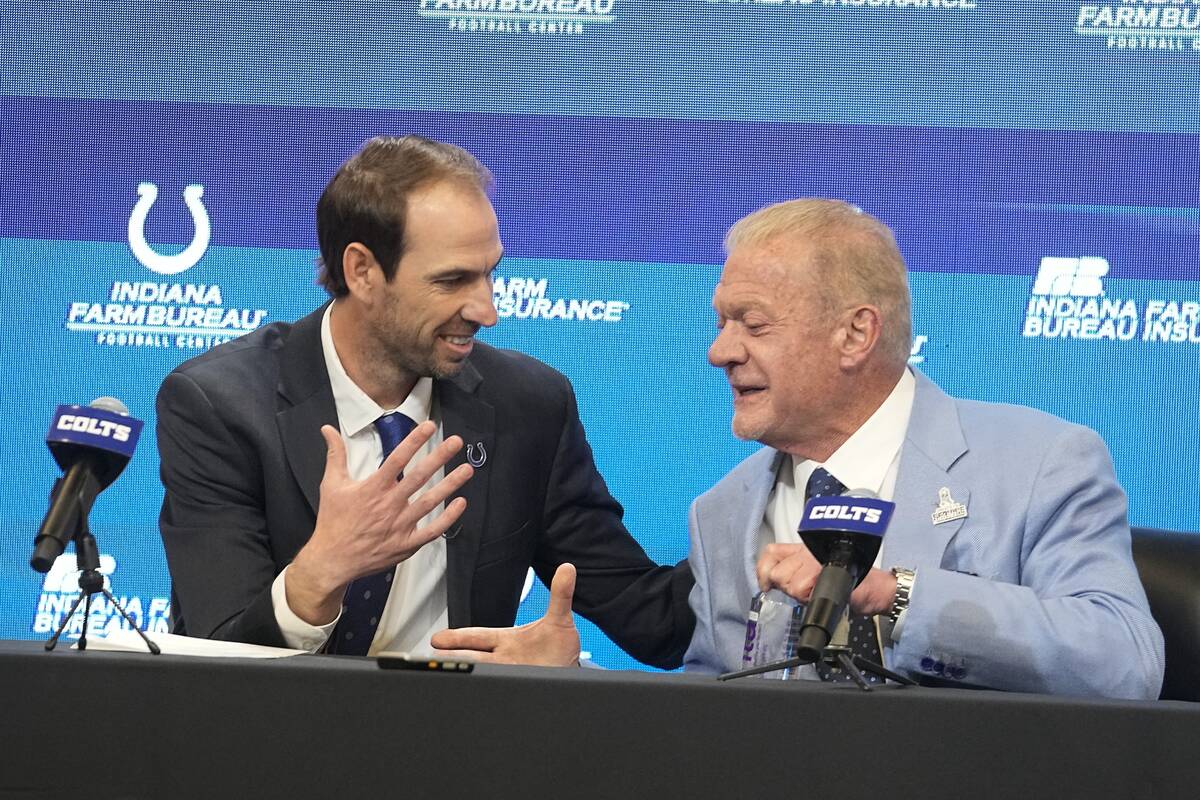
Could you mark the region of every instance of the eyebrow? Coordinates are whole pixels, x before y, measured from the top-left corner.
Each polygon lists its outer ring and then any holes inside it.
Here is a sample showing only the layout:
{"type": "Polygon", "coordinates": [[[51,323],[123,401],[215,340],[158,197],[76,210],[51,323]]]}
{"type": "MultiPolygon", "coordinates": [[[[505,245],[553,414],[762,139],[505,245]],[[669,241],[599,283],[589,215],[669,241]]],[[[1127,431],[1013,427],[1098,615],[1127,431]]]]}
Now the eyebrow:
{"type": "MultiPolygon", "coordinates": [[[[737,315],[743,315],[749,312],[763,309],[764,303],[758,298],[747,298],[735,296],[731,298],[723,298],[722,304],[726,312],[723,316],[730,317],[737,315]]],[[[711,305],[718,314],[722,314],[718,307],[717,298],[715,294],[711,305]]]]}
{"type": "MultiPolygon", "coordinates": [[[[438,270],[430,275],[430,279],[435,280],[440,280],[475,275],[479,273],[477,269],[461,266],[450,266],[438,270]]],[[[504,257],[503,253],[492,266],[487,269],[487,272],[494,272],[499,268],[504,257]]]]}

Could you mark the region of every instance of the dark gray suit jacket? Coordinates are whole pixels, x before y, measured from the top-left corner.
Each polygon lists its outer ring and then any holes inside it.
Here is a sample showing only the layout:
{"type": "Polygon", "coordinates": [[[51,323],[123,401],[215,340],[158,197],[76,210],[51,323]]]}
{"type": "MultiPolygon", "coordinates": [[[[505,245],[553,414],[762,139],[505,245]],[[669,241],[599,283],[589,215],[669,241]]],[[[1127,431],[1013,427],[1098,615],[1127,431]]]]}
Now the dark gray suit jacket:
{"type": "MultiPolygon", "coordinates": [[[[184,363],[166,377],[157,398],[158,442],[165,496],[159,524],[172,577],[176,630],[196,636],[283,646],[269,594],[272,582],[313,533],[326,454],[320,425],[339,425],[320,342],[321,308],[294,324],[274,323],[184,363]]],[[[674,568],[656,566],[622,525],[622,511],[597,472],[579,417],[573,391],[566,377],[532,358],[479,343],[457,377],[433,383],[445,435],[459,434],[469,444],[482,443],[488,459],[460,493],[469,501],[457,535],[448,540],[447,586],[449,626],[510,626],[514,620],[525,575],[530,565],[546,584],[559,564],[570,561],[579,569],[574,607],[638,660],[668,669],[680,665],[695,622],[686,600],[693,581],[686,562],[674,568]]],[[[447,472],[466,456],[461,452],[447,472]]]]}

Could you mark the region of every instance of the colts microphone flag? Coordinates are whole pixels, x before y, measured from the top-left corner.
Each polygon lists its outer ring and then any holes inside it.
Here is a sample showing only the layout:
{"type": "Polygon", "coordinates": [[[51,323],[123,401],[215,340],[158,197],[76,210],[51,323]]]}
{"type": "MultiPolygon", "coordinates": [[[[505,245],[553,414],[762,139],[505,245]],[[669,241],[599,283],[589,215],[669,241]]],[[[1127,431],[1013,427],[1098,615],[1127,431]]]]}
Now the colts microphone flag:
{"type": "Polygon", "coordinates": [[[895,506],[865,490],[856,490],[848,495],[815,497],[807,503],[799,528],[800,537],[813,556],[824,566],[815,584],[802,621],[795,652],[797,656],[804,656],[810,661],[817,661],[829,641],[853,590],[865,576],[875,560],[895,506]]]}
{"type": "Polygon", "coordinates": [[[124,404],[112,397],[99,397],[88,406],[62,405],[57,407],[46,440],[53,457],[65,474],[55,482],[49,507],[36,537],[31,567],[45,574],[85,522],[95,498],[116,479],[132,456],[143,426],[142,421],[130,417],[124,404]]]}

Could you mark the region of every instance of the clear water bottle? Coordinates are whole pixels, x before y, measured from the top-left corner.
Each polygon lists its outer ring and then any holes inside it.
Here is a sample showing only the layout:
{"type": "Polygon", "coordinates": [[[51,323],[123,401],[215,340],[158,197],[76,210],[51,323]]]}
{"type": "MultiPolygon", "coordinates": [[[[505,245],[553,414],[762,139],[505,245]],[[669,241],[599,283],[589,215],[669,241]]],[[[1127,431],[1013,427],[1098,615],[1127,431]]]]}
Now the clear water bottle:
{"type": "MultiPolygon", "coordinates": [[[[793,657],[795,644],[805,607],[777,588],[766,592],[760,592],[753,598],[747,620],[745,641],[742,660],[743,668],[759,666],[793,657]]],[[[764,673],[760,677],[785,680],[800,678],[800,666],[764,673]]]]}

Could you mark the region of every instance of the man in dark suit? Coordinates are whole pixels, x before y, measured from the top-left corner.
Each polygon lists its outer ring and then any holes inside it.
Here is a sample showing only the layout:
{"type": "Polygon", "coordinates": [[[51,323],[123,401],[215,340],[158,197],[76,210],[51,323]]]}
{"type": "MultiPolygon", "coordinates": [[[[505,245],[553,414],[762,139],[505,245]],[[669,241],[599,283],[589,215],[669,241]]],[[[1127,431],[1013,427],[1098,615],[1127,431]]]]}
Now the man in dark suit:
{"type": "Polygon", "coordinates": [[[654,565],[621,524],[621,510],[596,470],[568,380],[539,361],[473,341],[478,328],[495,324],[491,279],[503,253],[495,214],[486,193],[491,174],[461,148],[410,136],[374,139],[343,165],[325,189],[317,208],[323,282],[333,301],[294,324],[272,324],[185,363],[167,377],[158,395],[158,436],[165,496],[160,526],[173,581],[176,627],[190,635],[352,654],[370,654],[389,649],[470,648],[493,660],[569,664],[578,658],[578,638],[560,634],[570,623],[571,606],[596,623],[630,654],[652,666],[678,667],[695,623],[686,605],[692,579],[686,564],[673,569],[654,565]],[[511,629],[528,567],[552,588],[550,609],[541,621],[511,629]],[[483,625],[491,630],[444,631],[483,625]]]}

